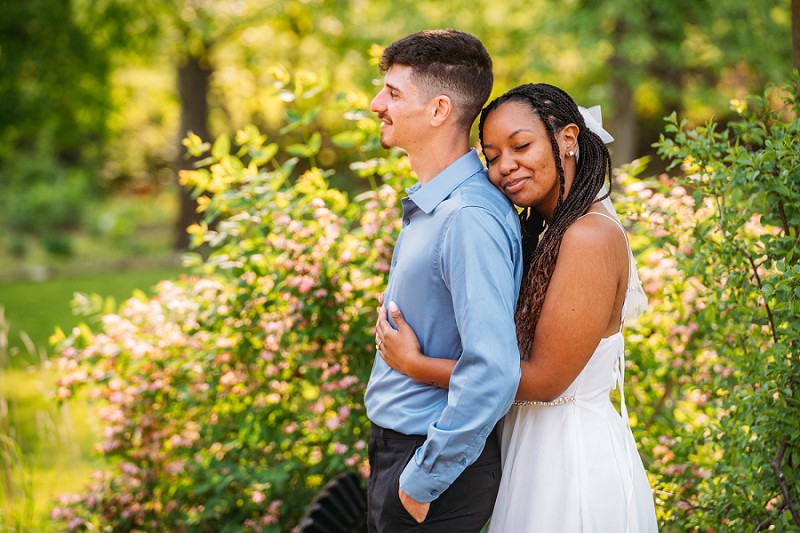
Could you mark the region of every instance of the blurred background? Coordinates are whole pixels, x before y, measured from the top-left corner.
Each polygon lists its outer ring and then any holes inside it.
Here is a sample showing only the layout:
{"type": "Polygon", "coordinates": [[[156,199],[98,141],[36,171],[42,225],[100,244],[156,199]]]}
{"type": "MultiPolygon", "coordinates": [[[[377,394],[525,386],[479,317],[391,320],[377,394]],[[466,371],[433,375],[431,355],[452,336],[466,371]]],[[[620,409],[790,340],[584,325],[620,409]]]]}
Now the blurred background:
{"type": "MultiPolygon", "coordinates": [[[[366,102],[380,83],[376,63],[382,47],[405,34],[425,28],[454,27],[480,37],[495,60],[495,95],[523,82],[549,82],[566,89],[582,106],[602,105],[604,124],[616,139],[611,148],[615,167],[655,152],[652,146],[664,129],[664,117],[674,113],[694,125],[735,116],[730,103],[788,78],[792,67],[792,8],[790,0],[434,0],[396,1],[339,0],[0,0],[0,309],[0,354],[2,358],[2,435],[10,435],[36,474],[31,490],[43,497],[79,486],[88,477],[91,422],[80,403],[56,408],[51,404],[48,338],[57,326],[67,329],[77,323],[70,302],[76,291],[118,300],[180,274],[180,256],[189,244],[186,228],[197,219],[193,197],[177,182],[178,171],[194,164],[181,142],[189,130],[207,141],[252,123],[285,145],[299,132],[283,126],[288,94],[280,88],[291,72],[307,71],[328,79],[331,94],[360,94],[366,102]]],[[[306,120],[321,136],[320,163],[345,170],[362,154],[330,143],[331,137],[349,128],[341,116],[322,113],[306,120]]],[[[334,185],[354,193],[370,185],[355,178],[334,185]]],[[[660,172],[658,157],[649,158],[650,175],[660,172]]]]}

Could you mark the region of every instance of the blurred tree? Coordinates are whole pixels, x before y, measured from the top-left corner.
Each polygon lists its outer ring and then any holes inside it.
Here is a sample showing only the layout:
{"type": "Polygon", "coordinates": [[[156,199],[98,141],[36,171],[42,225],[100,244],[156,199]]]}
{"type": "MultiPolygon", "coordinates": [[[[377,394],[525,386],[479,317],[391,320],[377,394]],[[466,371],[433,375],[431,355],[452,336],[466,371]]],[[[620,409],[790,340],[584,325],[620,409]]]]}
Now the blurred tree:
{"type": "Polygon", "coordinates": [[[41,236],[50,252],[69,253],[70,245],[64,231],[77,225],[86,196],[96,189],[86,177],[101,159],[108,136],[107,120],[111,107],[109,78],[110,64],[105,50],[96,47],[91,35],[74,22],[72,0],[49,2],[43,0],[4,0],[0,5],[0,142],[0,208],[5,215],[3,226],[13,233],[10,240],[11,249],[20,255],[25,253],[24,234],[41,236]]]}
{"type": "MultiPolygon", "coordinates": [[[[177,93],[180,104],[180,124],[175,143],[177,147],[176,170],[193,168],[195,162],[183,149],[180,141],[190,130],[206,139],[210,137],[208,120],[209,112],[208,93],[215,64],[212,52],[216,46],[247,28],[276,14],[279,2],[268,3],[247,1],[235,2],[224,2],[181,0],[160,1],[152,0],[101,0],[83,2],[84,20],[86,24],[101,30],[101,38],[110,46],[123,42],[128,44],[124,52],[129,56],[138,56],[166,58],[176,69],[177,93]]],[[[187,227],[197,221],[196,204],[186,189],[179,187],[180,206],[175,235],[175,248],[184,249],[188,246],[187,227]]]]}
{"type": "Polygon", "coordinates": [[[792,20],[792,45],[793,65],[794,69],[800,71],[800,0],[792,0],[791,14],[792,20]]]}
{"type": "Polygon", "coordinates": [[[571,4],[573,10],[559,19],[565,24],[559,30],[575,37],[575,44],[584,59],[584,84],[604,80],[609,103],[609,127],[616,139],[613,148],[616,163],[622,164],[648,152],[651,143],[663,126],[660,118],[674,111],[684,113],[695,123],[702,123],[715,115],[725,115],[728,99],[739,98],[758,90],[768,82],[779,82],[787,78],[791,58],[789,0],[766,3],[762,2],[673,0],[621,1],[596,3],[580,0],[571,4]]]}
{"type": "MultiPolygon", "coordinates": [[[[109,46],[121,40],[128,43],[127,55],[150,57],[152,62],[165,61],[174,67],[180,111],[180,116],[175,148],[175,166],[177,171],[194,168],[197,159],[188,155],[181,141],[190,130],[202,138],[210,138],[248,123],[263,124],[259,117],[272,114],[263,97],[263,92],[272,93],[270,71],[280,61],[311,69],[339,63],[354,50],[359,50],[356,63],[361,67],[368,46],[357,31],[347,30],[346,23],[365,9],[355,2],[282,0],[267,2],[244,0],[238,2],[181,0],[100,0],[85,3],[87,24],[105,29],[109,46]],[[235,111],[247,97],[248,79],[255,98],[245,106],[248,110],[237,120],[235,111]],[[225,84],[230,78],[234,87],[225,84]],[[224,67],[226,75],[218,75],[224,67]]],[[[198,221],[195,201],[187,189],[180,187],[180,209],[175,228],[176,249],[185,249],[188,244],[187,227],[198,221]]],[[[350,69],[343,69],[346,76],[350,69]]]]}
{"type": "Polygon", "coordinates": [[[791,54],[790,0],[767,2],[664,0],[620,0],[601,3],[577,0],[567,2],[510,0],[502,3],[472,0],[467,10],[459,0],[433,2],[387,2],[370,8],[371,15],[359,30],[374,36],[375,42],[385,45],[403,34],[423,28],[452,26],[474,34],[483,40],[494,59],[495,95],[521,83],[545,81],[564,87],[583,105],[604,104],[604,114],[616,141],[612,146],[615,163],[622,164],[649,152],[663,125],[662,117],[674,111],[684,113],[693,125],[702,123],[716,115],[729,116],[728,100],[756,92],[767,83],[786,80],[791,54]],[[394,23],[388,28],[380,22],[388,19],[394,23]]]}
{"type": "Polygon", "coordinates": [[[19,149],[27,150],[44,145],[50,146],[59,160],[72,164],[84,157],[96,155],[97,147],[105,138],[106,120],[110,102],[108,82],[109,64],[106,54],[95,46],[91,36],[73,21],[71,0],[49,2],[45,0],[5,0],[0,6],[0,91],[3,97],[0,101],[0,160],[6,160],[19,149]]]}
{"type": "MultiPolygon", "coordinates": [[[[696,125],[716,115],[727,116],[727,100],[748,94],[769,81],[781,81],[790,60],[791,0],[765,2],[662,0],[591,3],[586,1],[470,0],[468,10],[462,0],[394,0],[383,2],[312,0],[225,1],[219,0],[33,0],[8,0],[0,5],[0,60],[2,93],[10,95],[0,103],[0,161],[23,147],[39,151],[44,144],[60,157],[83,167],[89,155],[106,160],[100,174],[88,166],[72,180],[98,184],[137,182],[145,190],[175,179],[176,171],[193,165],[180,142],[189,129],[209,140],[253,122],[266,132],[302,137],[299,130],[280,132],[285,107],[274,66],[330,73],[333,91],[357,89],[371,93],[378,73],[373,62],[379,49],[402,35],[424,28],[452,26],[474,34],[483,40],[495,60],[495,95],[522,82],[547,81],[568,89],[582,105],[603,104],[609,128],[618,140],[613,146],[615,163],[622,164],[650,150],[662,127],[661,117],[676,110],[696,125]]],[[[323,147],[319,155],[344,166],[359,154],[333,148],[328,138],[342,123],[323,112],[306,126],[322,133],[323,147]]],[[[186,245],[185,228],[196,219],[194,200],[180,187],[182,203],[175,230],[178,247],[186,245]]],[[[20,183],[32,182],[22,170],[14,169],[20,183]]],[[[38,169],[40,177],[66,174],[38,169]]]]}

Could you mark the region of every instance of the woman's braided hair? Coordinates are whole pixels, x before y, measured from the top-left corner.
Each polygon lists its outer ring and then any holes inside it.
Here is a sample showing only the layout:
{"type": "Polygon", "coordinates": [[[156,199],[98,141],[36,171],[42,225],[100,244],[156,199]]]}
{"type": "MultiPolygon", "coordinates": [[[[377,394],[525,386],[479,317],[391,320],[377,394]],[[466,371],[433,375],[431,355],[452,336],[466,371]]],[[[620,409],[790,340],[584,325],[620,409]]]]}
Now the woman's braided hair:
{"type": "Polygon", "coordinates": [[[599,136],[587,128],[578,107],[569,95],[557,87],[546,84],[525,84],[511,90],[491,102],[481,113],[479,124],[480,141],[483,145],[483,131],[486,118],[495,109],[506,102],[521,102],[529,105],[535,114],[543,120],[552,146],[559,182],[559,196],[553,216],[545,231],[545,220],[531,207],[521,209],[521,215],[524,274],[515,317],[518,342],[522,359],[529,359],[535,331],[542,309],[547,289],[554,270],[562,238],[569,226],[588,211],[593,202],[605,198],[608,194],[598,199],[597,195],[607,179],[611,189],[611,165],[610,154],[599,136]],[[565,198],[565,179],[558,145],[555,134],[571,122],[579,126],[578,144],[579,156],[575,177],[569,192],[565,198]]]}

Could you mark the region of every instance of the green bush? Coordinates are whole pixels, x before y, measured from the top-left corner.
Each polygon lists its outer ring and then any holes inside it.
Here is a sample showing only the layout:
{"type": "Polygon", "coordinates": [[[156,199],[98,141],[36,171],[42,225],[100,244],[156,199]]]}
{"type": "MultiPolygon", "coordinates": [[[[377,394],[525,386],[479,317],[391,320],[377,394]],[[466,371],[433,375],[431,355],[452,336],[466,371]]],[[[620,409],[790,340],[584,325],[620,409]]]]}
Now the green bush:
{"type": "MultiPolygon", "coordinates": [[[[362,151],[364,163],[353,165],[352,172],[370,180],[371,190],[352,199],[328,183],[348,178],[315,163],[324,141],[302,122],[319,111],[316,104],[298,97],[286,128],[303,136],[282,147],[251,127],[208,144],[192,135],[185,143],[194,156],[205,156],[202,167],[181,177],[198,195],[205,222],[190,229],[195,246],[211,253],[189,257],[195,275],[160,285],[152,299],[140,294],[103,318],[97,332],[83,326],[60,338],[60,396],[68,397],[84,387],[98,400],[104,430],[100,448],[109,465],[85,494],[67,496],[51,515],[67,530],[160,531],[286,531],[295,526],[320,485],[342,470],[357,469],[365,475],[365,416],[361,399],[372,357],[376,296],[385,281],[398,220],[398,193],[409,180],[408,161],[394,153],[385,159],[376,158],[377,124],[352,97],[343,101],[354,128],[329,140],[362,151]]],[[[618,177],[617,208],[631,227],[632,244],[651,305],[648,312],[628,328],[626,387],[631,424],[655,490],[658,518],[665,531],[793,530],[800,526],[800,424],[797,388],[800,327],[800,212],[798,78],[784,93],[786,105],[774,111],[765,97],[735,104],[742,117],[719,132],[714,124],[689,130],[673,116],[658,146],[663,156],[684,172],[642,179],[640,167],[625,167],[618,177]]]]}
{"type": "Polygon", "coordinates": [[[658,144],[659,153],[674,166],[683,168],[679,176],[640,180],[622,175],[628,195],[620,202],[634,224],[634,241],[644,285],[651,298],[651,309],[635,327],[628,346],[632,354],[631,384],[644,418],[635,428],[656,487],[660,522],[679,531],[712,529],[716,531],[796,530],[800,525],[800,419],[798,340],[800,336],[800,213],[800,87],[797,76],[780,95],[783,104],[773,110],[776,92],[732,104],[741,117],[720,132],[714,123],[689,130],[673,116],[668,119],[667,131],[658,144]]]}
{"type": "MultiPolygon", "coordinates": [[[[15,235],[26,234],[39,238],[47,251],[55,256],[68,256],[72,254],[71,232],[81,227],[85,206],[96,197],[83,170],[66,168],[45,154],[29,155],[23,154],[0,169],[7,187],[1,201],[4,223],[15,235]]],[[[21,239],[11,239],[12,253],[19,256],[24,255],[25,249],[21,239]]]]}
{"type": "MultiPolygon", "coordinates": [[[[81,327],[60,340],[62,377],[58,394],[67,398],[84,386],[99,400],[104,432],[100,448],[110,466],[83,495],[67,496],[51,515],[70,532],[92,527],[123,531],[286,531],[295,525],[323,483],[345,469],[366,474],[366,420],[361,400],[374,350],[373,330],[378,296],[386,279],[399,215],[396,189],[385,185],[352,199],[328,186],[329,171],[314,166],[298,175],[296,157],[277,162],[281,150],[253,127],[238,132],[233,143],[223,135],[211,146],[192,136],[185,142],[194,155],[207,155],[202,167],[181,177],[200,196],[205,223],[190,228],[195,245],[211,248],[209,257],[190,256],[196,274],[176,282],[161,282],[153,298],[138,295],[123,304],[117,313],[103,316],[100,332],[81,327]]],[[[396,169],[398,179],[408,173],[397,156],[367,164],[358,172],[371,175],[396,169]]],[[[312,137],[301,154],[310,160],[319,146],[312,137]]],[[[375,135],[375,121],[360,121],[366,135],[375,135]]]]}

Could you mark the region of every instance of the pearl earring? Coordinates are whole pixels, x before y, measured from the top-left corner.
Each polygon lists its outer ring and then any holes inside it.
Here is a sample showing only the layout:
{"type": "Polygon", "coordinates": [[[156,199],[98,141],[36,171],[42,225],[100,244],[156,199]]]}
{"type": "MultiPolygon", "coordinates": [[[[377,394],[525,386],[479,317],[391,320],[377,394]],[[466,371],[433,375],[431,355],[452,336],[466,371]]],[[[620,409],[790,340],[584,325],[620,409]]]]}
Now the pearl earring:
{"type": "Polygon", "coordinates": [[[571,150],[568,152],[568,156],[571,157],[573,157],[575,154],[575,152],[571,150]]]}

